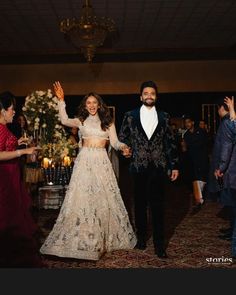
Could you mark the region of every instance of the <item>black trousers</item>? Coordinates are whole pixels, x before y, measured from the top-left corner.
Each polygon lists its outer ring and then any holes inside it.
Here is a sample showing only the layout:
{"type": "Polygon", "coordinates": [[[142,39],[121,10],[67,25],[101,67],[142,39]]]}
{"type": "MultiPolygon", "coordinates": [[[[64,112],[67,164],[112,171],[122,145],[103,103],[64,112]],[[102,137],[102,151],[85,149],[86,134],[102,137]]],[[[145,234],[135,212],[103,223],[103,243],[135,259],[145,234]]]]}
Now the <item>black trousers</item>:
{"type": "Polygon", "coordinates": [[[135,217],[135,223],[137,234],[138,240],[142,241],[146,241],[147,237],[147,211],[149,206],[151,212],[152,226],[153,239],[154,247],[159,248],[164,246],[164,186],[166,176],[163,169],[159,169],[154,166],[155,165],[151,165],[142,172],[133,175],[134,181],[134,195],[135,217]]]}

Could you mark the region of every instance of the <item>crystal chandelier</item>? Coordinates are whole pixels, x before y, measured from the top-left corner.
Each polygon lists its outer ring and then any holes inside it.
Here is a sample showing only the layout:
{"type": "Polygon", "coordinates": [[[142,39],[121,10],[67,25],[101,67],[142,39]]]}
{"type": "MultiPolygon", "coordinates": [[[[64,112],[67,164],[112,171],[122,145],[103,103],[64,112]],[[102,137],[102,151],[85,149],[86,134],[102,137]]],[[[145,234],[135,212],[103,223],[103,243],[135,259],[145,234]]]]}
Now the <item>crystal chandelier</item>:
{"type": "Polygon", "coordinates": [[[88,62],[92,62],[92,60],[95,54],[96,48],[102,46],[108,34],[116,30],[115,23],[112,19],[104,17],[99,17],[95,15],[92,7],[89,0],[85,0],[82,9],[80,17],[77,20],[76,18],[70,19],[63,19],[60,24],[60,31],[66,34],[71,43],[77,48],[81,50],[85,57],[88,62]]]}

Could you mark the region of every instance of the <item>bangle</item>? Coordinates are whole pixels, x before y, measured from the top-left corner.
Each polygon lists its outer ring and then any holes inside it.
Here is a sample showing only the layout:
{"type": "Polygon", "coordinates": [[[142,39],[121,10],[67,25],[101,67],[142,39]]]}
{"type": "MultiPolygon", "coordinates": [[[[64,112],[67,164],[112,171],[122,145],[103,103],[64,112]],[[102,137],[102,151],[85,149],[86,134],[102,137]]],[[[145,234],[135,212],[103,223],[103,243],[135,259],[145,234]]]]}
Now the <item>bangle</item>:
{"type": "Polygon", "coordinates": [[[16,150],[17,153],[17,157],[20,157],[21,155],[21,154],[20,150],[16,150]]]}

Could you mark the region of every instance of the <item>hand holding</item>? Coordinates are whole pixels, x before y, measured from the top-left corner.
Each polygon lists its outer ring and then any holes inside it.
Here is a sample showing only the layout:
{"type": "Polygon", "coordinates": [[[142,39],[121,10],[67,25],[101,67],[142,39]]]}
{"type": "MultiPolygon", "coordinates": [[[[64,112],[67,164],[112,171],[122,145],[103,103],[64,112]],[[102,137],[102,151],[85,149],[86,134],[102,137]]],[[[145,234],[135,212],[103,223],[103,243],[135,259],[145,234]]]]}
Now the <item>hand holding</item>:
{"type": "Polygon", "coordinates": [[[131,148],[126,145],[124,145],[123,147],[122,145],[121,151],[122,155],[126,157],[126,158],[130,158],[132,154],[131,148]]]}
{"type": "Polygon", "coordinates": [[[55,94],[57,97],[59,101],[64,101],[64,91],[59,81],[57,81],[53,83],[54,90],[55,94]]]}

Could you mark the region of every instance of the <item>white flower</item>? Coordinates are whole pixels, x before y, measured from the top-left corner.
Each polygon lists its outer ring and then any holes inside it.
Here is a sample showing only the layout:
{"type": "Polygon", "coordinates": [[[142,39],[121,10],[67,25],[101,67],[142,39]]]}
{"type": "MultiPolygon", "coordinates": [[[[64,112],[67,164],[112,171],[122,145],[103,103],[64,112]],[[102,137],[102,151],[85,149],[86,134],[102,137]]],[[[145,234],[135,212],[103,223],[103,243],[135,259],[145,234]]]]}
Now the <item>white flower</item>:
{"type": "Polygon", "coordinates": [[[33,92],[25,98],[25,103],[22,109],[27,121],[29,130],[33,136],[38,137],[39,133],[41,138],[35,138],[40,141],[39,143],[42,148],[41,153],[41,157],[48,156],[59,159],[63,155],[67,153],[67,149],[72,150],[68,143],[65,130],[60,121],[58,107],[57,103],[58,101],[57,97],[53,95],[51,90],[47,88],[47,91],[37,90],[33,92]]]}
{"type": "Polygon", "coordinates": [[[44,96],[45,94],[45,92],[43,91],[36,91],[36,93],[40,96],[44,96]]]}

